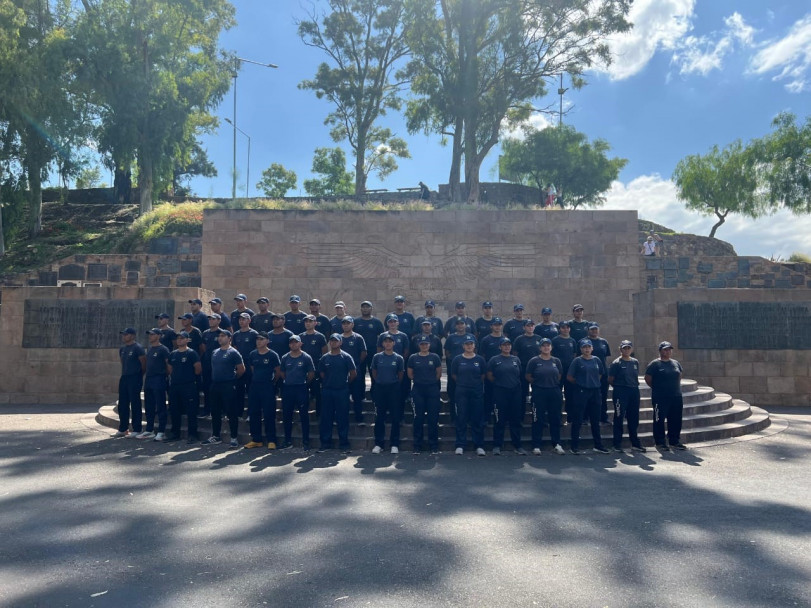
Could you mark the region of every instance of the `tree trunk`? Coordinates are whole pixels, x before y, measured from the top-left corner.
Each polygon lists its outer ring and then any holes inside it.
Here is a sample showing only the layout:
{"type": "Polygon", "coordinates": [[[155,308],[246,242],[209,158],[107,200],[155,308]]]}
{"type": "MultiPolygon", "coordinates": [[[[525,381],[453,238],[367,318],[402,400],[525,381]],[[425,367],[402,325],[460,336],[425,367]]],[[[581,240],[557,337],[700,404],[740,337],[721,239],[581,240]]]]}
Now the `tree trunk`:
{"type": "Polygon", "coordinates": [[[42,228],[42,197],[41,182],[42,168],[39,166],[31,166],[30,163],[27,167],[27,175],[29,183],[29,237],[33,239],[37,237],[42,228]]]}
{"type": "Polygon", "coordinates": [[[463,151],[463,121],[461,117],[457,117],[455,123],[455,129],[453,134],[452,149],[452,160],[449,177],[449,195],[451,202],[461,202],[462,198],[461,191],[461,167],[463,151]]]}
{"type": "Polygon", "coordinates": [[[355,196],[360,197],[366,194],[365,158],[366,140],[366,132],[361,128],[358,129],[355,152],[355,192],[355,196]]]}
{"type": "Polygon", "coordinates": [[[479,114],[478,110],[479,102],[477,95],[478,87],[478,61],[476,43],[475,13],[476,9],[471,0],[463,0],[461,8],[459,38],[461,69],[461,83],[464,125],[465,182],[467,192],[467,202],[472,203],[477,203],[479,199],[479,184],[478,171],[479,167],[477,149],[477,135],[479,114]]]}
{"type": "Polygon", "coordinates": [[[0,258],[4,257],[5,251],[5,244],[3,227],[2,206],[2,196],[0,191],[0,258]]]}
{"type": "Polygon", "coordinates": [[[132,201],[132,188],[131,171],[128,169],[125,170],[117,166],[114,173],[113,196],[114,203],[121,204],[130,204],[132,201]]]}
{"type": "Polygon", "coordinates": [[[719,220],[712,228],[709,235],[709,238],[715,238],[716,231],[725,222],[725,218],[728,213],[728,211],[722,214],[715,208],[715,213],[719,220]]]}
{"type": "Polygon", "coordinates": [[[138,165],[139,169],[138,174],[138,181],[140,204],[140,216],[152,210],[153,206],[152,196],[153,182],[153,165],[151,157],[145,156],[143,154],[139,156],[138,165]]]}

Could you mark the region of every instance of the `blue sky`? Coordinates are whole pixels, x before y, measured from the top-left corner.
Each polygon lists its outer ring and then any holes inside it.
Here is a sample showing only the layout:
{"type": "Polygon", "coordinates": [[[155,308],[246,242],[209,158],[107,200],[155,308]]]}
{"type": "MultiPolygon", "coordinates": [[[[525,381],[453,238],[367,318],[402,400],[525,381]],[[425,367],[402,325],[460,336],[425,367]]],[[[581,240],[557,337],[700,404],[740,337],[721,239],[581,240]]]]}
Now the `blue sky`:
{"type": "MultiPolygon", "coordinates": [[[[635,0],[630,17],[636,27],[629,33],[611,41],[616,60],[610,67],[590,71],[586,88],[566,93],[564,120],[592,138],[602,137],[612,145],[612,153],[630,160],[608,195],[607,209],[638,209],[641,218],[653,220],[680,231],[706,235],[714,221],[686,211],[676,197],[670,177],[677,162],[688,154],[705,153],[714,143],[723,146],[739,138],[745,141],[769,133],[772,118],[781,111],[791,111],[803,118],[811,113],[811,5],[799,1],[715,0],[635,0]]],[[[251,137],[250,192],[254,197],[261,172],[275,161],[298,173],[300,194],[302,180],[309,177],[314,148],[334,145],[323,122],[331,106],[296,85],[313,76],[324,55],[299,41],[295,20],[304,17],[307,4],[286,0],[236,0],[238,26],[223,35],[222,46],[249,60],[279,64],[278,70],[244,64],[238,78],[237,125],[251,137]]],[[[732,243],[740,255],[787,256],[796,250],[811,254],[811,218],[781,213],[759,220],[729,219],[716,236],[732,243]]],[[[400,169],[382,183],[372,176],[367,186],[394,189],[425,182],[433,189],[447,181],[451,151],[435,136],[407,135],[402,117],[395,113],[386,118],[386,124],[408,141],[412,158],[400,161],[400,169]]],[[[231,195],[232,127],[222,119],[219,131],[203,140],[220,174],[216,179],[196,179],[192,185],[197,195],[227,197],[231,195]]],[[[237,134],[238,195],[245,196],[247,138],[237,134]]],[[[496,148],[482,166],[481,180],[495,181],[496,148]]],[[[232,119],[234,91],[229,92],[218,111],[219,117],[232,119]]],[[[558,98],[537,101],[543,107],[558,98]]],[[[539,116],[534,122],[542,126],[547,119],[539,116]]]]}

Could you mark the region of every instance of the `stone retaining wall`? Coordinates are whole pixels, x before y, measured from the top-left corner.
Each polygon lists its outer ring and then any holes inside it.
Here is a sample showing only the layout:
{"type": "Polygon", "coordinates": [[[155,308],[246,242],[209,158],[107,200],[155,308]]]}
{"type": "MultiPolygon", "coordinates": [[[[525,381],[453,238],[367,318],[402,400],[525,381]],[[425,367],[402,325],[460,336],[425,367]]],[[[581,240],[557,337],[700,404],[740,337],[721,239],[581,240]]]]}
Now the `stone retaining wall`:
{"type": "Polygon", "coordinates": [[[703,287],[712,289],[733,288],[778,289],[811,289],[811,264],[786,264],[755,256],[749,257],[714,256],[642,257],[642,261],[640,289],[703,287]]]}

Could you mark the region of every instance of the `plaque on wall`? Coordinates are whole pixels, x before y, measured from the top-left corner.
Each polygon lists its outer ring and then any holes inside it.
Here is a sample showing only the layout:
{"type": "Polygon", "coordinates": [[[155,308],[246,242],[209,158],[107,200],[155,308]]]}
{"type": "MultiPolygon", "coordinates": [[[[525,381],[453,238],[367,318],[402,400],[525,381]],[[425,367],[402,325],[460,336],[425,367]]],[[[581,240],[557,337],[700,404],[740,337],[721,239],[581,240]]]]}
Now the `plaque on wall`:
{"type": "Polygon", "coordinates": [[[74,348],[78,349],[115,348],[121,344],[119,332],[128,326],[137,330],[136,340],[143,344],[146,340],[145,331],[157,325],[155,316],[164,311],[174,318],[175,304],[173,300],[65,300],[27,299],[24,306],[23,348],[74,348]]]}
{"type": "Polygon", "coordinates": [[[761,349],[784,350],[811,350],[811,303],[797,302],[774,303],[752,302],[678,302],[678,344],[680,349],[731,349],[754,350],[761,349]]]}

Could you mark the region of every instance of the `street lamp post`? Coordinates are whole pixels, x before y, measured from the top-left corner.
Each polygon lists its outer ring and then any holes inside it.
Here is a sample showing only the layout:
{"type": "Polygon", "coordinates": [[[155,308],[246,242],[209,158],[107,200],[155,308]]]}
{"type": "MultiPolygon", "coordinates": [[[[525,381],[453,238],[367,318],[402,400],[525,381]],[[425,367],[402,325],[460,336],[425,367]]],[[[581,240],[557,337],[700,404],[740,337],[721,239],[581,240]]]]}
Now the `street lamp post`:
{"type": "Polygon", "coordinates": [[[226,118],[224,120],[228,123],[232,125],[237,131],[246,137],[248,142],[247,155],[246,187],[246,198],[249,198],[250,170],[251,141],[251,137],[245,132],[240,128],[236,127],[230,119],[226,118]]]}
{"type": "MultiPolygon", "coordinates": [[[[236,201],[236,188],[237,184],[236,167],[236,159],[237,119],[237,79],[240,67],[243,62],[270,68],[278,68],[277,64],[259,62],[245,58],[235,57],[235,62],[233,78],[234,82],[233,88],[234,92],[233,97],[233,119],[229,122],[233,128],[233,160],[232,169],[233,173],[232,184],[232,200],[236,201]]],[[[249,140],[249,151],[250,149],[250,137],[249,140]]],[[[249,137],[243,131],[242,133],[249,137]]],[[[246,197],[248,192],[246,188],[246,197]]]]}

